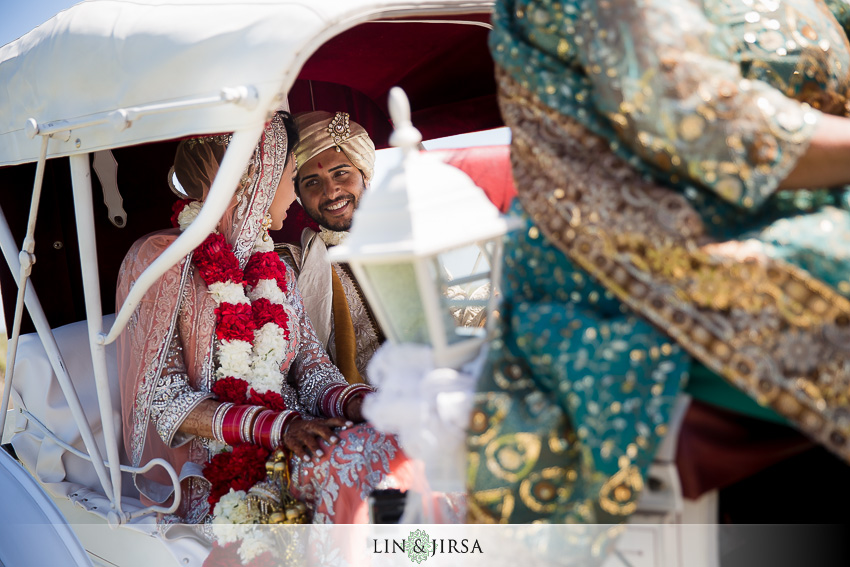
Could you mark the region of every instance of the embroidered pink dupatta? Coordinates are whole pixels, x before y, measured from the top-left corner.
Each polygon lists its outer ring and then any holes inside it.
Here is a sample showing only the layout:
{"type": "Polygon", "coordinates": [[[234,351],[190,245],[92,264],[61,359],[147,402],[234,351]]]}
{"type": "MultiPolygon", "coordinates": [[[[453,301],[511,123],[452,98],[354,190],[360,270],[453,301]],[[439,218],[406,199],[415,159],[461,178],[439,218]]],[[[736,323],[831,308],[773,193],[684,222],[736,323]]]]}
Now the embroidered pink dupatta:
{"type": "MultiPolygon", "coordinates": [[[[120,372],[124,441],[129,460],[136,467],[154,458],[163,458],[175,468],[181,480],[183,498],[178,515],[190,522],[202,520],[192,510],[205,510],[207,483],[202,479],[201,468],[209,458],[209,452],[200,438],[196,438],[176,448],[170,448],[161,440],[149,418],[153,392],[162,371],[170,342],[175,332],[179,333],[184,361],[191,386],[198,391],[209,391],[212,384],[215,322],[215,303],[207,291],[207,287],[191,264],[191,254],[167,272],[146,294],[118,341],[118,361],[120,372]]],[[[248,173],[217,228],[233,247],[242,268],[247,261],[279,182],[284,166],[287,144],[285,128],[277,116],[267,125],[247,169],[248,173]]],[[[133,245],[122,263],[116,295],[117,305],[121,305],[138,276],[177,238],[180,231],[173,229],[147,235],[133,245]]],[[[209,159],[197,165],[200,179],[193,180],[204,187],[206,195],[230,136],[214,136],[195,141],[206,146],[199,154],[209,159]]],[[[168,502],[173,492],[169,477],[160,467],[134,477],[144,502],[168,502]]]]}

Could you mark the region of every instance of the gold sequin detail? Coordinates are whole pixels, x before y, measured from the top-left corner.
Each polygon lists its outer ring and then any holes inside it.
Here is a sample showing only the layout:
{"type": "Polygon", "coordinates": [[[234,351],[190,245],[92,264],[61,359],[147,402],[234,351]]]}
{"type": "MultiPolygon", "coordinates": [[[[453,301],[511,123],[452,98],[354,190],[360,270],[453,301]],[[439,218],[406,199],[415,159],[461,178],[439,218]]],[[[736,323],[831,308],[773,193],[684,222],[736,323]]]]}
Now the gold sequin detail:
{"type": "Polygon", "coordinates": [[[692,141],[698,138],[703,134],[705,123],[704,119],[697,115],[691,115],[683,118],[679,126],[680,134],[685,141],[692,141]]]}

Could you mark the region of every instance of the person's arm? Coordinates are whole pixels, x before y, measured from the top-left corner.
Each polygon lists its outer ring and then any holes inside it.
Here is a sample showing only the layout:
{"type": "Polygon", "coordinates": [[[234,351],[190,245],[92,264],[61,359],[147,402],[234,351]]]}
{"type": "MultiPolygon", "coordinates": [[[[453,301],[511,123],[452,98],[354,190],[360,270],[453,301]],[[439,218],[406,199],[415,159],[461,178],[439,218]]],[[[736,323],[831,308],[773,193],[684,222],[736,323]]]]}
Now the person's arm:
{"type": "Polygon", "coordinates": [[[213,417],[221,402],[211,399],[207,399],[198,404],[185,418],[179,427],[178,431],[187,435],[198,436],[211,439],[213,438],[213,428],[212,430],[213,417]]]}
{"type": "Polygon", "coordinates": [[[779,185],[779,189],[792,189],[829,187],[850,184],[850,118],[822,115],[814,134],[805,153],[799,159],[791,172],[779,185]]]}
{"type": "MultiPolygon", "coordinates": [[[[335,418],[319,420],[306,420],[299,417],[295,417],[284,424],[281,431],[277,434],[283,445],[297,456],[310,462],[312,455],[322,456],[321,440],[330,445],[335,445],[339,440],[334,431],[335,428],[345,429],[353,423],[342,418],[335,418]]],[[[213,427],[214,418],[222,403],[214,400],[204,400],[194,408],[184,420],[178,430],[183,434],[214,438],[213,427]]],[[[255,415],[248,427],[252,432],[256,432],[258,415],[255,415]]],[[[270,421],[281,413],[273,412],[275,416],[269,416],[270,421]]],[[[255,444],[264,445],[259,439],[255,439],[255,444]]],[[[356,409],[359,413],[359,403],[356,409]]],[[[267,449],[273,448],[267,445],[267,449]]]]}
{"type": "MultiPolygon", "coordinates": [[[[745,208],[757,208],[781,186],[821,186],[843,182],[836,154],[819,148],[823,135],[828,143],[836,141],[825,133],[833,131],[832,123],[819,127],[825,115],[809,106],[791,98],[764,81],[743,77],[737,43],[731,42],[706,16],[702,3],[695,0],[672,2],[665,0],[612,0],[602,3],[586,2],[588,13],[576,19],[573,41],[579,43],[579,59],[587,76],[594,107],[609,120],[620,141],[640,157],[644,163],[671,176],[707,188],[726,200],[745,208]],[[819,140],[811,152],[806,152],[817,131],[819,140]],[[805,155],[798,172],[795,164],[805,155]]],[[[740,22],[756,30],[764,24],[740,22]]]]}
{"type": "MultiPolygon", "coordinates": [[[[247,406],[227,407],[217,400],[209,399],[212,395],[195,392],[189,387],[176,336],[169,354],[167,369],[159,390],[162,398],[157,405],[161,409],[158,415],[174,406],[180,406],[179,397],[172,394],[175,376],[180,377],[182,395],[200,396],[199,400],[187,411],[182,411],[180,421],[168,435],[182,438],[184,443],[194,436],[200,436],[231,444],[250,442],[269,448],[275,448],[277,440],[299,457],[309,461],[312,455],[322,456],[321,440],[332,445],[339,441],[333,428],[344,428],[356,421],[362,421],[361,396],[346,396],[342,414],[322,412],[329,419],[304,419],[295,412],[275,412],[257,407],[247,412],[247,406]],[[275,420],[285,413],[292,413],[287,419],[275,420]],[[234,427],[236,423],[242,423],[242,415],[246,416],[243,427],[234,427]]],[[[298,323],[306,326],[302,331],[298,354],[291,370],[296,375],[299,386],[306,390],[298,394],[307,407],[314,407],[312,397],[321,392],[339,395],[351,390],[327,358],[313,332],[302,306],[298,323]]],[[[289,284],[294,288],[294,281],[290,279],[289,284]]]]}
{"type": "Polygon", "coordinates": [[[361,410],[362,397],[372,392],[373,388],[365,384],[349,384],[337,368],[331,363],[314,330],[305,309],[294,279],[288,270],[287,281],[287,296],[295,307],[300,327],[300,339],[298,350],[289,372],[294,379],[300,401],[305,407],[310,408],[313,415],[342,418],[356,422],[364,421],[361,410]]]}
{"type": "Polygon", "coordinates": [[[190,385],[182,353],[182,348],[179,335],[176,330],[169,345],[166,360],[154,390],[153,397],[150,408],[150,418],[163,442],[170,447],[177,447],[189,441],[196,435],[211,437],[211,427],[206,429],[200,426],[203,413],[209,411],[209,407],[218,403],[211,400],[213,394],[196,390],[190,385]]]}

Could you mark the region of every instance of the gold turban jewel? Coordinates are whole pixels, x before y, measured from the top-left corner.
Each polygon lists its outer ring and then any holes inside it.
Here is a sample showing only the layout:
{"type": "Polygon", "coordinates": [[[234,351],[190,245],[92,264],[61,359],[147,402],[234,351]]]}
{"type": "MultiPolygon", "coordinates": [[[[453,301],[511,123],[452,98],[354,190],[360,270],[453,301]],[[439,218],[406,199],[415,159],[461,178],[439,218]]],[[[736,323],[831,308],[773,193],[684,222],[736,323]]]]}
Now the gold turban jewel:
{"type": "Polygon", "coordinates": [[[295,150],[297,165],[301,167],[318,154],[330,148],[335,147],[346,155],[353,165],[363,173],[366,184],[373,177],[375,158],[375,145],[364,128],[350,119],[349,114],[344,112],[331,113],[324,111],[314,111],[297,115],[296,120],[300,141],[295,150]]]}

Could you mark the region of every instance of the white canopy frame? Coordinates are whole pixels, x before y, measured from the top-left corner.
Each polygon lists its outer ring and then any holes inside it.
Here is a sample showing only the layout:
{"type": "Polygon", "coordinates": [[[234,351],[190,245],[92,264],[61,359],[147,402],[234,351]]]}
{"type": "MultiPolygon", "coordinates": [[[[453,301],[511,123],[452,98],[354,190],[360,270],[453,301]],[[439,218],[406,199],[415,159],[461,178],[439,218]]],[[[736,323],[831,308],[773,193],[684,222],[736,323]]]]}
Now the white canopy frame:
{"type": "MultiPolygon", "coordinates": [[[[109,333],[104,333],[98,272],[92,197],[91,176],[88,153],[72,155],[70,159],[71,174],[90,344],[94,375],[107,455],[106,462],[102,457],[40,303],[29,279],[32,266],[35,262],[33,236],[43,177],[44,157],[38,163],[27,234],[22,251],[15,259],[16,246],[5,215],[0,211],[0,246],[12,271],[18,273],[18,299],[10,341],[6,380],[0,412],[0,432],[4,428],[14,375],[14,366],[24,304],[32,317],[82,436],[88,454],[74,453],[92,462],[103,488],[113,507],[109,515],[110,521],[117,525],[146,514],[174,512],[179,504],[181,492],[177,472],[163,459],[155,459],[139,468],[120,466],[118,439],[110,417],[113,410],[109,392],[109,378],[106,366],[105,346],[117,338],[145,293],[163,273],[176,264],[203,241],[213,230],[231,201],[245,166],[252,154],[263,128],[262,123],[254,128],[235,132],[216,179],[197,219],[166,251],[141,274],[121,308],[109,333]],[[155,466],[162,466],[170,476],[176,497],[170,507],[152,506],[130,513],[123,512],[121,505],[121,471],[144,473],[155,466]]],[[[44,426],[44,433],[64,448],[69,446],[44,426]]],[[[45,155],[51,133],[43,133],[43,146],[45,155]]]]}
{"type": "MultiPolygon", "coordinates": [[[[232,198],[244,168],[255,147],[269,113],[279,106],[306,60],[330,38],[358,24],[383,18],[436,16],[491,11],[493,0],[436,0],[421,2],[406,0],[311,0],[310,4],[272,0],[230,4],[224,0],[123,2],[116,0],[90,0],[74,6],[22,38],[0,49],[0,81],[10,85],[26,83],[29,67],[43,65],[57,72],[42,89],[52,100],[22,97],[0,115],[0,166],[37,161],[37,167],[26,238],[19,251],[2,209],[0,213],[0,248],[19,285],[0,415],[0,431],[4,431],[24,306],[29,313],[83,439],[87,454],[68,445],[32,416],[27,416],[55,442],[74,454],[91,461],[112,508],[107,520],[117,526],[147,513],[176,511],[181,496],[177,473],[167,462],[157,458],[137,468],[120,465],[117,435],[113,426],[104,348],[118,337],[141,299],[159,277],[198,246],[214,228],[232,198]],[[235,133],[199,217],[137,280],[108,332],[104,332],[98,278],[89,156],[94,151],[185,136],[227,131],[235,133]],[[89,338],[106,451],[106,461],[99,450],[46,317],[29,277],[35,259],[33,238],[46,158],[69,156],[82,269],[89,338]],[[212,6],[217,9],[223,31],[202,29],[207,61],[183,43],[184,50],[201,62],[223,67],[204,82],[213,94],[197,95],[197,86],[173,73],[165,93],[142,89],[144,100],[133,100],[134,91],[108,84],[114,107],[95,96],[89,105],[81,91],[70,97],[61,81],[67,78],[62,69],[75,54],[61,51],[53,58],[49,47],[69,44],[90,49],[90,40],[99,38],[107,50],[114,47],[115,30],[138,20],[142,30],[151,34],[151,8],[159,10],[158,26],[171,14],[177,22],[149,40],[151,46],[200,31],[185,28],[187,11],[193,11],[203,23],[212,6]],[[121,507],[121,471],[142,473],[161,465],[169,474],[176,493],[171,507],[153,506],[127,514],[121,507]],[[266,39],[268,47],[253,45],[252,54],[268,51],[265,59],[245,70],[240,57],[227,51],[244,43],[246,37],[266,39]],[[75,28],[97,9],[108,15],[106,27],[91,32],[75,28]],[[268,31],[284,14],[292,37],[284,41],[269,39],[268,31]],[[227,72],[244,79],[259,68],[263,73],[243,82],[229,82],[227,72]],[[41,137],[38,153],[31,144],[41,137]],[[224,37],[229,39],[222,48],[218,40],[224,37]]],[[[144,71],[157,72],[158,63],[166,67],[183,54],[170,52],[170,44],[156,52],[164,61],[132,61],[144,71]]],[[[114,62],[106,61],[105,76],[114,62]]]]}

